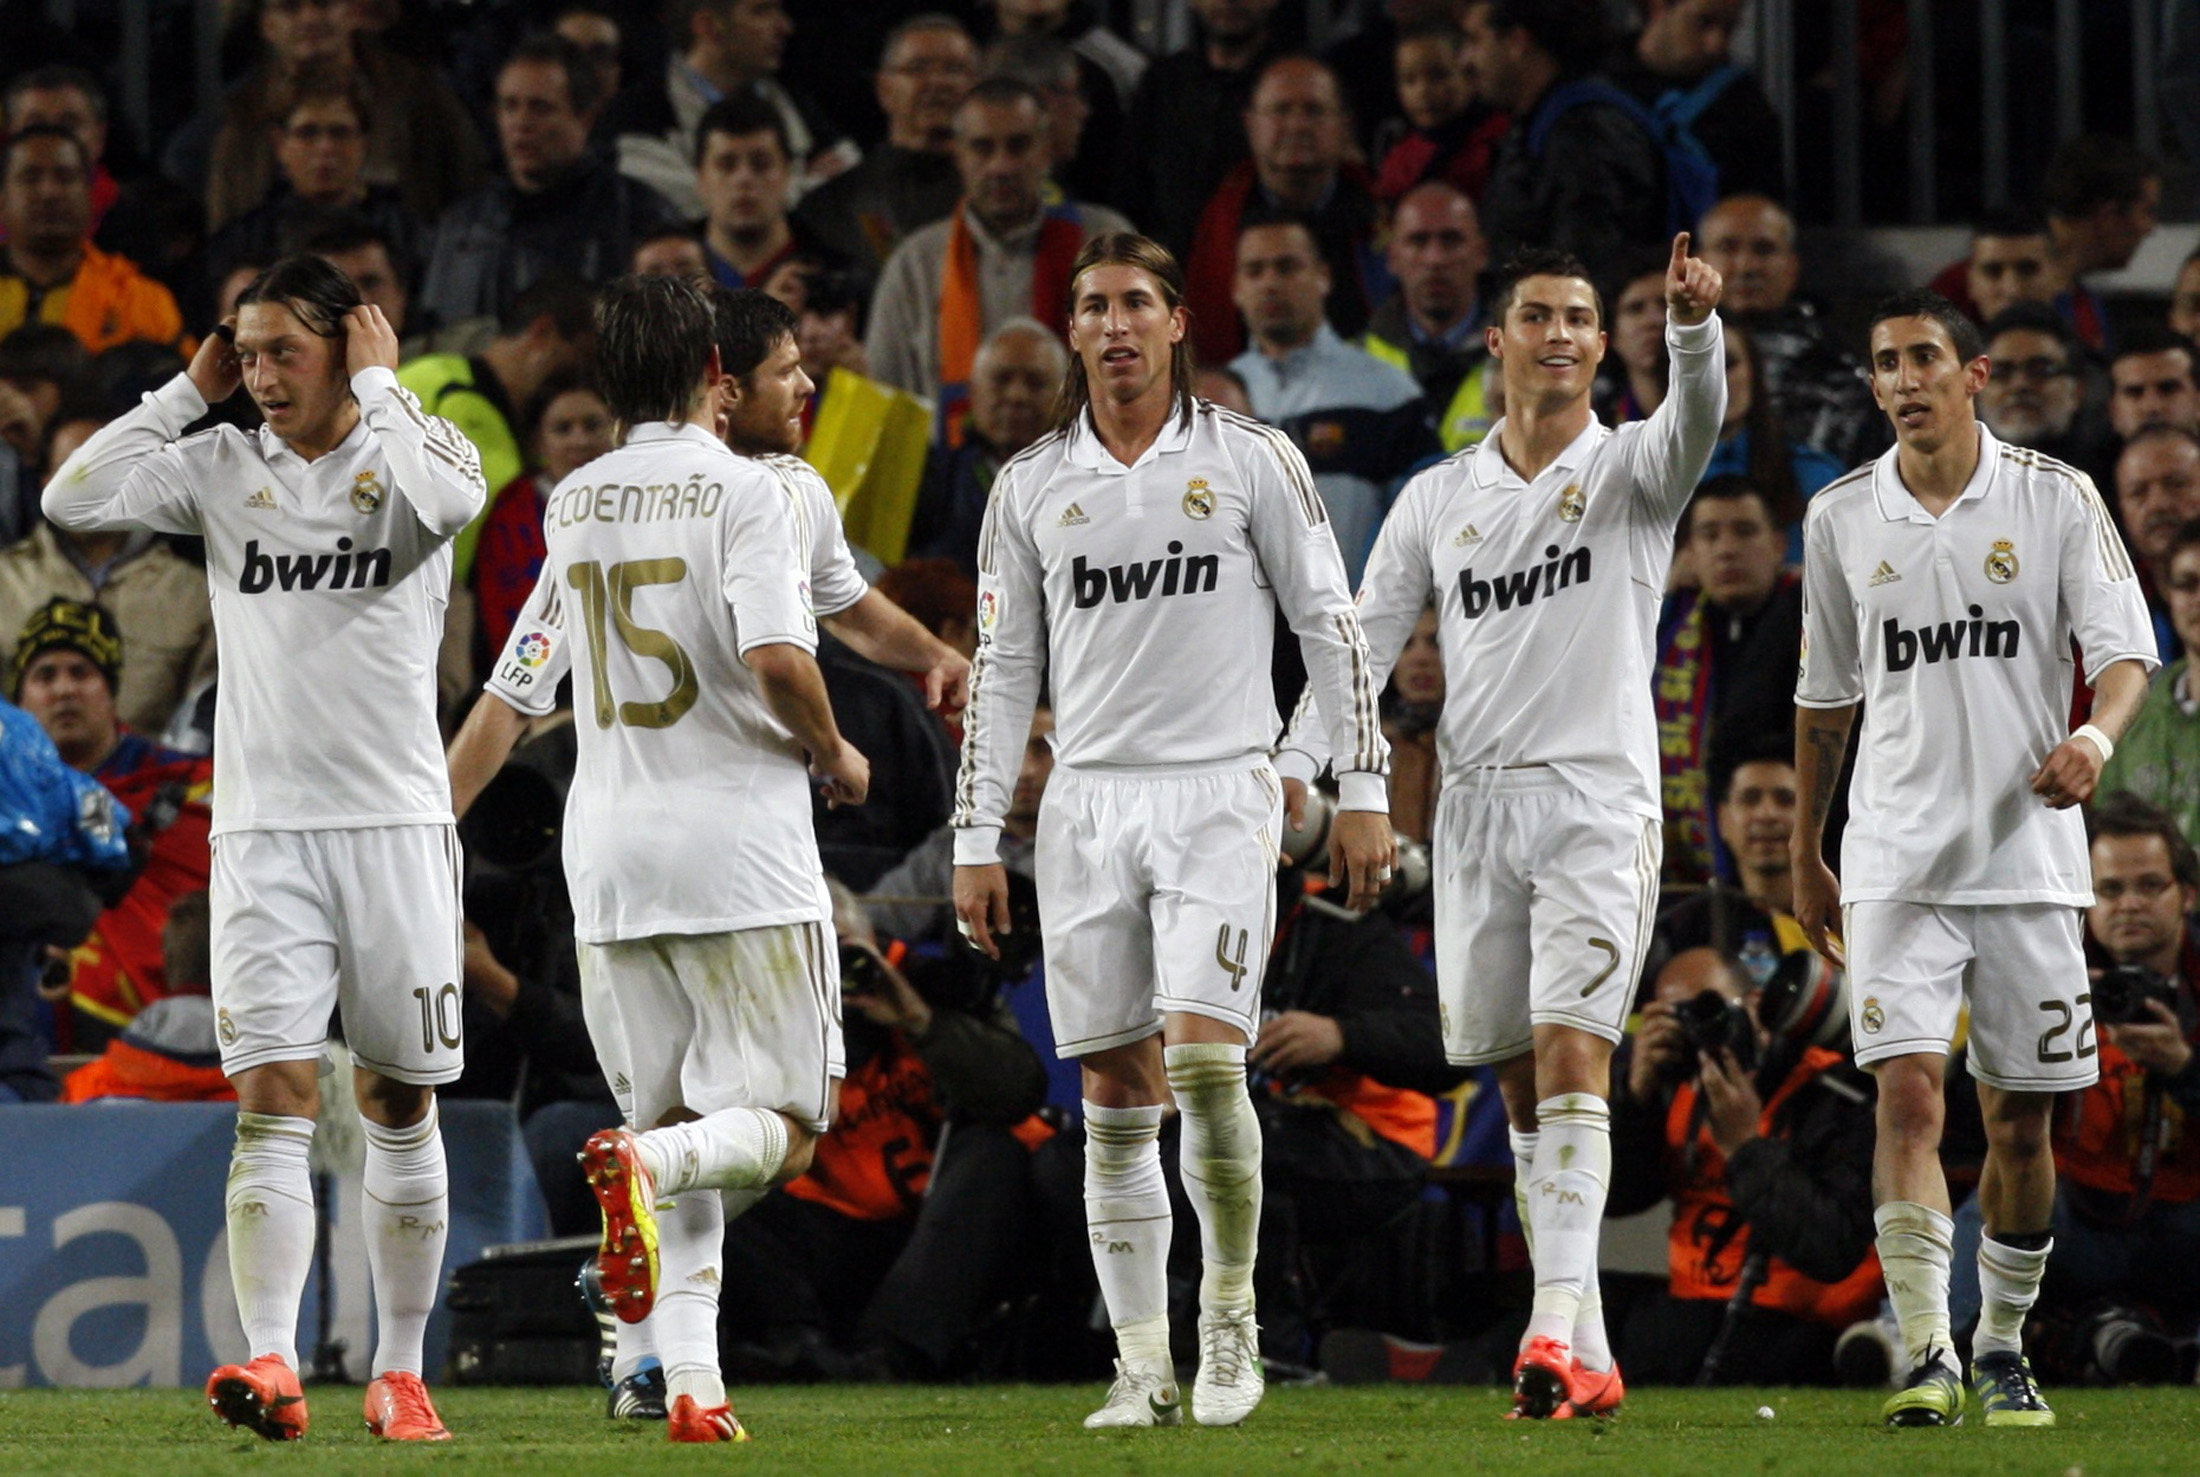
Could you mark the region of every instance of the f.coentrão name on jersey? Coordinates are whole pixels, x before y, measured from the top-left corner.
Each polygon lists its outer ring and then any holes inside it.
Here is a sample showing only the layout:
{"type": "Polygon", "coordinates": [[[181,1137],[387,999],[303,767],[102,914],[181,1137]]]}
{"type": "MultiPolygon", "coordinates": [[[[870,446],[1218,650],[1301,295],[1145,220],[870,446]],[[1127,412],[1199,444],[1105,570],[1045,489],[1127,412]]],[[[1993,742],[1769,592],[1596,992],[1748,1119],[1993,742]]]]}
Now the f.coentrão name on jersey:
{"type": "Polygon", "coordinates": [[[724,484],[692,478],[683,483],[640,485],[573,485],[555,494],[545,511],[545,525],[566,528],[589,522],[642,524],[690,518],[713,518],[724,496],[724,484]]]}

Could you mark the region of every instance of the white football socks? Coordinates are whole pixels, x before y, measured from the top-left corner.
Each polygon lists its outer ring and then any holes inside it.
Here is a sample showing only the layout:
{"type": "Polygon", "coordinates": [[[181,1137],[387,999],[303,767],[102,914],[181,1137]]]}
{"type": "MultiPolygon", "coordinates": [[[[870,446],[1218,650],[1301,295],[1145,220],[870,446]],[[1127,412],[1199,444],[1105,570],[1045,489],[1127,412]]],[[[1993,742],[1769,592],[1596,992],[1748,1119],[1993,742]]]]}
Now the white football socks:
{"type": "Polygon", "coordinates": [[[1083,1105],[1086,1133],[1084,1189],[1091,1252],[1102,1294],[1125,1364],[1171,1372],[1165,1268],[1171,1240],[1172,1217],[1157,1144],[1162,1105],[1110,1109],[1086,1100],[1083,1105]]]}
{"type": "Polygon", "coordinates": [[[419,1373],[423,1371],[423,1342],[427,1321],[437,1302],[449,1222],[448,1176],[436,1102],[432,1096],[422,1120],[406,1128],[388,1128],[362,1117],[365,1142],[364,1207],[368,1259],[377,1312],[377,1341],[371,1372],[375,1378],[393,1369],[419,1373]]]}
{"type": "Polygon", "coordinates": [[[1916,1202],[1896,1202],[1883,1203],[1875,1212],[1876,1244],[1890,1299],[1900,1327],[1910,1370],[1921,1366],[1930,1354],[1945,1359],[1953,1368],[1948,1297],[1952,1251],[1953,1222],[1948,1216],[1916,1202]]]}
{"type": "Polygon", "coordinates": [[[651,1170],[659,1193],[670,1196],[691,1189],[745,1190],[767,1188],[783,1167],[789,1148],[788,1122],[778,1111],[739,1106],[714,1112],[701,1118],[647,1131],[638,1136],[639,1153],[651,1170]]]}
{"type": "Polygon", "coordinates": [[[668,1402],[686,1394],[706,1409],[728,1403],[719,1365],[717,1317],[721,1284],[725,1215],[718,1194],[692,1190],[658,1211],[659,1251],[659,1289],[650,1319],[666,1375],[668,1402]]]}
{"type": "Polygon", "coordinates": [[[612,1368],[612,1381],[614,1385],[639,1372],[648,1361],[659,1358],[653,1315],[633,1325],[614,1318],[614,1358],[612,1368]]]}
{"type": "Polygon", "coordinates": [[[1262,1200],[1262,1137],[1246,1084],[1245,1046],[1220,1043],[1168,1045],[1163,1052],[1167,1076],[1181,1115],[1180,1171],[1200,1224],[1203,1260],[1200,1306],[1204,1311],[1251,1306],[1254,1300],[1253,1277],[1262,1200]]]}
{"type": "Polygon", "coordinates": [[[2038,1299],[2041,1281],[2052,1250],[2052,1239],[2036,1249],[2019,1248],[1986,1236],[1981,1239],[1977,1258],[1981,1297],[1979,1321],[1972,1339],[1972,1357],[1994,1352],[2021,1353],[2025,1318],[2038,1299]]]}
{"type": "MultiPolygon", "coordinates": [[[[1594,1287],[1600,1229],[1611,1170],[1609,1111],[1605,1101],[1588,1093],[1566,1093],[1537,1104],[1538,1129],[1529,1194],[1535,1285],[1528,1338],[1546,1337],[1572,1346],[1587,1298],[1594,1287]]],[[[1595,1332],[1601,1343],[1601,1312],[1596,1309],[1595,1332]]]]}
{"type": "Polygon", "coordinates": [[[251,1358],[273,1353],[297,1369],[296,1335],[302,1296],[315,1251],[316,1232],[309,1153],[315,1127],[311,1119],[239,1112],[225,1199],[229,1258],[234,1295],[251,1358]]]}

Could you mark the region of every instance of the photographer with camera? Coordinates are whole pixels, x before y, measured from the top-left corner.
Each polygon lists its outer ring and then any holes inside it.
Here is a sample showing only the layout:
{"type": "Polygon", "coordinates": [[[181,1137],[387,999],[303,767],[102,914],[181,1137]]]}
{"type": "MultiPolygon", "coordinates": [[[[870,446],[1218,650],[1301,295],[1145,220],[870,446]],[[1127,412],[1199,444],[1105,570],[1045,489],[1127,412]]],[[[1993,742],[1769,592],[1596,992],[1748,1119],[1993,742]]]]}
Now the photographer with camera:
{"type": "MultiPolygon", "coordinates": [[[[2053,1118],[2052,1143],[2059,1184],[2053,1215],[2054,1240],[2035,1314],[2052,1325],[2077,1320],[2064,1347],[2068,1374],[2130,1384],[2191,1378],[2191,1356],[2181,1357],[2170,1341],[2189,1339],[2200,1319],[2200,1144],[2188,1134],[2188,1120],[2200,1103],[2200,941],[2191,915],[2200,901],[2200,858],[2171,815],[2125,791],[2099,801],[2088,815],[2095,904],[2087,912],[2087,949],[2094,976],[2091,1004],[2098,1043],[2099,1082],[2062,1100],[2053,1118]]],[[[1982,1232],[1975,1196],[1955,1214],[1956,1277],[1951,1286],[1952,1325],[1960,1329],[1978,1312],[1979,1292],[1972,1253],[1982,1232]]],[[[2055,1346],[2043,1342],[2039,1358],[2050,1360],[2055,1346]]]]}
{"type": "Polygon", "coordinates": [[[860,898],[830,878],[838,940],[847,1067],[832,1128],[820,1139],[811,1169],[727,1228],[721,1327],[740,1331],[744,1346],[730,1354],[728,1368],[760,1380],[897,1378],[938,1381],[967,1373],[976,1331],[996,1301],[1031,1221],[1030,1150],[1052,1132],[1033,1116],[1045,1098],[1045,1068],[1011,1021],[989,962],[966,948],[945,959],[924,959],[877,935],[860,898]]]}
{"type": "Polygon", "coordinates": [[[1265,1196],[1255,1274],[1264,1353],[1302,1364],[1324,1325],[1372,1327],[1414,1339],[1428,1339],[1427,1311],[1381,1262],[1392,1248],[1367,1238],[1397,1222],[1420,1199],[1436,1145],[1437,1095],[1472,1074],[1445,1061],[1434,978],[1409,948],[1390,914],[1425,899],[1429,876],[1425,850],[1400,835],[1398,867],[1377,908],[1354,914],[1332,893],[1308,892],[1308,877],[1326,877],[1334,799],[1319,791],[1308,794],[1305,828],[1286,832],[1275,936],[1261,993],[1260,1023],[1249,1054],[1253,1105],[1262,1130],[1265,1196]]]}
{"type": "Polygon", "coordinates": [[[1833,1346],[1842,1328],[1876,1309],[1882,1294],[1869,1195],[1874,1129],[1874,1084],[1848,1059],[1844,1011],[1801,1008],[1832,978],[1809,952],[1789,955],[1764,991],[1755,993],[1739,962],[1710,948],[1685,949],[1665,966],[1627,1051],[1612,1100],[1614,1167],[1608,1214],[1634,1214],[1670,1197],[1676,1210],[1669,1238],[1669,1288],[1632,1308],[1620,1344],[1623,1363],[1637,1383],[1833,1384],[1833,1346]]]}

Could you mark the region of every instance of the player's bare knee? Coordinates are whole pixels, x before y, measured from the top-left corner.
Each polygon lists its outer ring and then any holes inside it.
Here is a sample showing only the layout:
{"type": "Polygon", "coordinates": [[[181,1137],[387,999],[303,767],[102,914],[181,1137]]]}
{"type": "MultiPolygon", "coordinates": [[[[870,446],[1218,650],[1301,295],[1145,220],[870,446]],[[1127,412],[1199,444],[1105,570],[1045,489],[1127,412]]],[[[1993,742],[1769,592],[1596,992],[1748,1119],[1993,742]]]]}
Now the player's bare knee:
{"type": "Polygon", "coordinates": [[[428,1085],[408,1083],[361,1069],[355,1076],[355,1091],[360,1112],[366,1119],[386,1128],[406,1128],[418,1123],[427,1115],[434,1098],[434,1088],[428,1085]]]}
{"type": "Polygon", "coordinates": [[[1532,1051],[1498,1064],[1496,1070],[1500,1093],[1510,1125],[1519,1132],[1530,1133],[1537,1131],[1538,1121],[1536,1106],[1540,1099],[1537,1089],[1537,1061],[1532,1051]]]}
{"type": "Polygon", "coordinates": [[[1083,1097],[1097,1106],[1112,1108],[1142,1107],[1166,1102],[1168,1095],[1164,1055],[1159,1034],[1125,1045],[1109,1048],[1080,1058],[1083,1097]]]}
{"type": "Polygon", "coordinates": [[[1540,1032],[1535,1054],[1534,1084],[1538,1102],[1567,1093],[1585,1093],[1608,1098],[1613,1044],[1587,1032],[1562,1027],[1540,1032]]]}
{"type": "Polygon", "coordinates": [[[1981,1084],[1980,1093],[1982,1116],[1989,1150],[2004,1163],[2026,1162],[2046,1157],[2050,1152],[2050,1133],[2054,1099],[2048,1094],[1999,1091],[1981,1084]]]}
{"type": "Polygon", "coordinates": [[[267,1116],[318,1119],[321,1105],[318,1076],[318,1062],[309,1060],[269,1063],[237,1073],[231,1080],[237,1092],[240,1111],[267,1116]]]}
{"type": "Polygon", "coordinates": [[[1898,1058],[1883,1064],[1878,1073],[1878,1114],[1881,1131],[1905,1138],[1938,1142],[1944,1121],[1944,1102],[1939,1074],[1922,1066],[1916,1058],[1898,1058]]]}

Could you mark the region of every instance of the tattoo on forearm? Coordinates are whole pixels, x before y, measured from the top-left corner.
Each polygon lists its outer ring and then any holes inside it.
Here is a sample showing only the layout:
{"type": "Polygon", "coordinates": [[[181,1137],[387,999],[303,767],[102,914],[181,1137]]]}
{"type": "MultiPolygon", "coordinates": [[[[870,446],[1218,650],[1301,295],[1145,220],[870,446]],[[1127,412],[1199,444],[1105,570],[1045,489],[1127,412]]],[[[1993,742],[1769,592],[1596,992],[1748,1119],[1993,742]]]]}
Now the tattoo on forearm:
{"type": "Polygon", "coordinates": [[[1805,729],[1806,741],[1814,752],[1815,784],[1809,799],[1809,809],[1805,819],[1805,826],[1813,830],[1821,829],[1827,816],[1845,753],[1848,734],[1846,727],[1814,726],[1805,729]]]}

